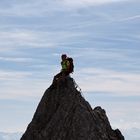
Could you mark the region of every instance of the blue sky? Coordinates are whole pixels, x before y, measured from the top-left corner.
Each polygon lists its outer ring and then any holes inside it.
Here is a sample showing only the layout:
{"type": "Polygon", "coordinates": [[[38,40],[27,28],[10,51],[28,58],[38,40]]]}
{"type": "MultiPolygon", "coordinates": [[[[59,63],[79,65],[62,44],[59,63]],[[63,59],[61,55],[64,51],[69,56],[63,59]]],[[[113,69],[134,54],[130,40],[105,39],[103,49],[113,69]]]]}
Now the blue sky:
{"type": "Polygon", "coordinates": [[[16,0],[0,0],[0,84],[1,93],[0,96],[0,111],[2,114],[0,117],[0,131],[8,132],[25,131],[27,125],[31,120],[37,106],[46,88],[48,88],[52,81],[54,75],[60,71],[60,56],[62,53],[66,53],[74,59],[75,65],[75,72],[72,76],[81,88],[85,98],[89,101],[93,108],[98,105],[102,106],[106,111],[113,128],[119,128],[128,138],[131,133],[137,132],[136,137],[132,140],[140,138],[139,132],[140,130],[140,109],[138,108],[140,105],[140,28],[140,1],[138,0],[55,0],[24,0],[24,2],[16,0]]]}

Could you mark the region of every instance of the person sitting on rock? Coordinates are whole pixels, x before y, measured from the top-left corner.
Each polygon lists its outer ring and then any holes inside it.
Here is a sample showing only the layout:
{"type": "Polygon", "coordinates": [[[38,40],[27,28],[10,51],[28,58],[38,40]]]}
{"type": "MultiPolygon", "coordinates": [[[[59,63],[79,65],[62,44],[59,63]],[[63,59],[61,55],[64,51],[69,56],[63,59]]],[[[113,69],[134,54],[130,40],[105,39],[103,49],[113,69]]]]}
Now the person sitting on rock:
{"type": "Polygon", "coordinates": [[[67,58],[67,55],[66,54],[62,54],[61,57],[62,60],[61,63],[62,68],[60,73],[59,73],[54,77],[54,81],[59,80],[57,79],[62,78],[69,75],[70,73],[69,68],[70,70],[70,63],[67,58]]]}

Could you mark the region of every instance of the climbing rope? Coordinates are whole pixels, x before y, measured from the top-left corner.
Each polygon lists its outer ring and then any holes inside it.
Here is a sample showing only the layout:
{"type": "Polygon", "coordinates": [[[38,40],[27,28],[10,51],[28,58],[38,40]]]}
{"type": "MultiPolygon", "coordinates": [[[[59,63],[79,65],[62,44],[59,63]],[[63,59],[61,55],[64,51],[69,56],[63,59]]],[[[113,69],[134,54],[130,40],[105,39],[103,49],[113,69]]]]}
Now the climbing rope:
{"type": "Polygon", "coordinates": [[[84,99],[84,97],[83,93],[80,87],[75,81],[73,78],[73,81],[76,89],[80,92],[84,99]]]}
{"type": "MultiPolygon", "coordinates": [[[[84,99],[85,99],[83,95],[82,91],[78,84],[76,83],[74,79],[73,79],[75,86],[76,89],[80,89],[78,91],[80,92],[84,99]]],[[[90,108],[87,104],[86,102],[86,106],[90,113],[93,118],[94,121],[94,117],[93,113],[90,108]]],[[[80,100],[80,102],[81,102],[81,101],[80,100]]]]}

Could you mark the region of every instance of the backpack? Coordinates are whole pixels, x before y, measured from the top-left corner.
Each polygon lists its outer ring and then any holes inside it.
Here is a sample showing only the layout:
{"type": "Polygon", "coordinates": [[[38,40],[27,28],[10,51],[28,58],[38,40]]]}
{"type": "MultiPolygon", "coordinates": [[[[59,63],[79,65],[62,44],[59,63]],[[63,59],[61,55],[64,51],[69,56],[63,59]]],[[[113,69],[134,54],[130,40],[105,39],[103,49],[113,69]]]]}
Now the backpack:
{"type": "Polygon", "coordinates": [[[72,58],[68,58],[66,59],[70,62],[69,73],[70,73],[74,72],[74,68],[73,59],[72,58]]]}

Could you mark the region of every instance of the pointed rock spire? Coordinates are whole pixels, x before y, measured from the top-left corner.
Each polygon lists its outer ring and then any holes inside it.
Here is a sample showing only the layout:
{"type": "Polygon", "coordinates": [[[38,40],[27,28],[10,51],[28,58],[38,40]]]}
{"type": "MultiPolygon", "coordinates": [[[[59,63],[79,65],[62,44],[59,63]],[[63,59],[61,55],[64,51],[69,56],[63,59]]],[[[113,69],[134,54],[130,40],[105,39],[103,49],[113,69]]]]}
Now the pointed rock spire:
{"type": "Polygon", "coordinates": [[[21,139],[22,140],[124,140],[124,138],[119,130],[113,130],[111,127],[105,111],[101,107],[97,107],[93,109],[91,107],[87,101],[82,97],[80,92],[76,89],[74,80],[70,77],[66,77],[66,78],[60,80],[56,83],[51,85],[45,92],[39,104],[31,122],[28,126],[26,131],[23,135],[21,139]]]}

